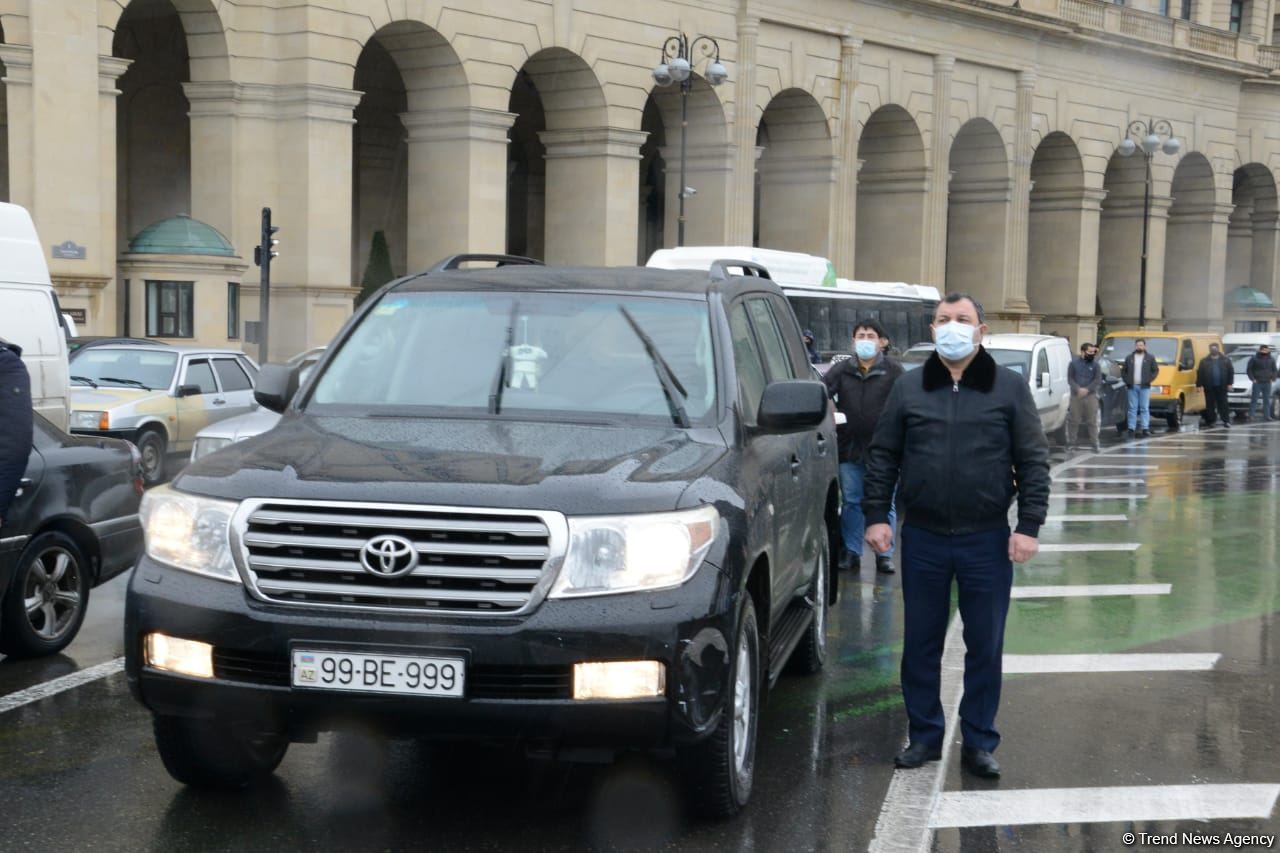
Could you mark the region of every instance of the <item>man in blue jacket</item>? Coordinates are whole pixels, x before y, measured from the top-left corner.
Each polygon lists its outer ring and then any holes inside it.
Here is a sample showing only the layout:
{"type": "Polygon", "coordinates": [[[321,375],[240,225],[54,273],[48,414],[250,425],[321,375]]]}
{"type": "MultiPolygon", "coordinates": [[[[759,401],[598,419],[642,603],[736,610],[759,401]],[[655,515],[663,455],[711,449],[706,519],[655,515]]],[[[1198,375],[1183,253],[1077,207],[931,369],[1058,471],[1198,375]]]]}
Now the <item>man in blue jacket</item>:
{"type": "Polygon", "coordinates": [[[25,364],[21,360],[21,348],[0,338],[0,528],[4,527],[8,512],[19,484],[26,470],[32,446],[33,428],[33,413],[30,380],[25,364]]]}
{"type": "Polygon", "coordinates": [[[1012,586],[1012,562],[1024,563],[1037,553],[1039,529],[1046,519],[1050,489],[1048,445],[1029,386],[1022,376],[1000,365],[979,345],[986,329],[982,306],[967,294],[950,294],[939,303],[932,327],[937,350],[922,367],[901,377],[893,386],[869,448],[863,509],[868,523],[867,542],[880,553],[894,540],[888,517],[896,483],[904,514],[901,555],[905,622],[901,680],[909,721],[909,746],[895,757],[897,766],[909,769],[940,758],[946,723],[940,698],[941,660],[949,616],[952,583],[957,584],[966,651],[963,698],[959,710],[963,737],[962,766],[970,773],[991,779],[1001,773],[992,753],[1000,742],[995,720],[1001,692],[1003,639],[1012,586]],[[1007,513],[1015,497],[1018,501],[1017,526],[1011,533],[1007,513]]]}

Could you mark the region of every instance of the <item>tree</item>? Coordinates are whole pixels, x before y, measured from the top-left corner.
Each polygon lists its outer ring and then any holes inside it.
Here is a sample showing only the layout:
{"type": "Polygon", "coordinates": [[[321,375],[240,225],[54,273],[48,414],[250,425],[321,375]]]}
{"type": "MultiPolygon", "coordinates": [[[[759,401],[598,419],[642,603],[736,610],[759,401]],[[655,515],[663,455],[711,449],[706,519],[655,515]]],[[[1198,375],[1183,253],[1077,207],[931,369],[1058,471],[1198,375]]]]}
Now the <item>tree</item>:
{"type": "Polygon", "coordinates": [[[369,258],[362,280],[360,292],[354,302],[357,306],[373,294],[382,286],[394,278],[387,241],[383,230],[374,231],[371,243],[369,258]]]}

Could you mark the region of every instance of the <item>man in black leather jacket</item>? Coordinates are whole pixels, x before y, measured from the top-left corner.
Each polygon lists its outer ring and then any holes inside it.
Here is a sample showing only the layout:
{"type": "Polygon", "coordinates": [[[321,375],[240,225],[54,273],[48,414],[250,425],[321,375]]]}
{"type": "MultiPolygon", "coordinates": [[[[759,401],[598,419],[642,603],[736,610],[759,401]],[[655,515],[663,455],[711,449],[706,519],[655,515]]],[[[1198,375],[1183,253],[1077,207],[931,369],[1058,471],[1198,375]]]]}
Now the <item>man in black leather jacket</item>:
{"type": "Polygon", "coordinates": [[[4,521],[21,479],[25,473],[32,447],[33,425],[33,412],[29,373],[20,358],[21,348],[0,338],[0,528],[4,527],[4,521]]]}
{"type": "Polygon", "coordinates": [[[932,326],[937,350],[922,367],[895,382],[869,448],[864,502],[868,543],[879,552],[892,542],[893,530],[887,522],[895,483],[905,516],[902,529],[902,568],[905,626],[901,681],[909,719],[910,745],[894,759],[898,767],[916,767],[940,757],[946,722],[940,699],[941,665],[953,579],[958,587],[966,650],[963,700],[959,708],[963,737],[962,766],[983,778],[999,776],[999,767],[992,755],[1000,740],[994,724],[1001,690],[1003,638],[1012,582],[1012,562],[1026,562],[1037,553],[1039,528],[1046,518],[1050,488],[1047,441],[1026,378],[998,364],[979,344],[986,330],[981,304],[965,294],[951,294],[939,303],[932,326]],[[1011,534],[1007,515],[1015,496],[1018,500],[1017,527],[1011,534]]]}

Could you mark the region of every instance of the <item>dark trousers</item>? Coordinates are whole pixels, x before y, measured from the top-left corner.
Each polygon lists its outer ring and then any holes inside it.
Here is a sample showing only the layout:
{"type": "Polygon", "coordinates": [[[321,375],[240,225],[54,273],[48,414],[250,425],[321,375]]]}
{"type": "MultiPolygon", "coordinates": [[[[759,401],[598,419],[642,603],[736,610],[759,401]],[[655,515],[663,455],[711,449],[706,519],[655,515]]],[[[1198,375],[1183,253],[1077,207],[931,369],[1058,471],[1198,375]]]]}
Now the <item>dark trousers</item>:
{"type": "Polygon", "coordinates": [[[994,724],[1001,693],[1003,640],[1012,582],[1012,563],[1008,556],[1009,528],[956,536],[940,535],[907,525],[902,528],[902,586],[904,598],[905,632],[901,674],[902,691],[909,719],[910,741],[940,747],[945,735],[945,717],[940,698],[941,658],[948,624],[952,582],[959,586],[959,605],[966,648],[963,698],[959,709],[964,745],[993,752],[1001,740],[994,724]]]}
{"type": "Polygon", "coordinates": [[[1208,424],[1212,425],[1220,418],[1225,423],[1229,424],[1231,419],[1228,395],[1228,386],[1220,385],[1205,387],[1206,407],[1206,419],[1208,424]]]}

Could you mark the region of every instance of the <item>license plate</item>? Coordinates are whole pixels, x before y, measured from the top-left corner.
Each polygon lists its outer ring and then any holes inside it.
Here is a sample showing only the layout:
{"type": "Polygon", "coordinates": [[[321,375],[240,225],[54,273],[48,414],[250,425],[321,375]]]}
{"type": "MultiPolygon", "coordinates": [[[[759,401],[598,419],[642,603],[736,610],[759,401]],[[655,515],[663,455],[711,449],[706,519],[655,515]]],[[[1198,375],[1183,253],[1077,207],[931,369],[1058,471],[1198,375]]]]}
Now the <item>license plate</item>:
{"type": "Polygon", "coordinates": [[[295,649],[292,653],[291,682],[294,687],[309,689],[454,697],[464,697],[465,661],[461,658],[412,656],[295,649]]]}

